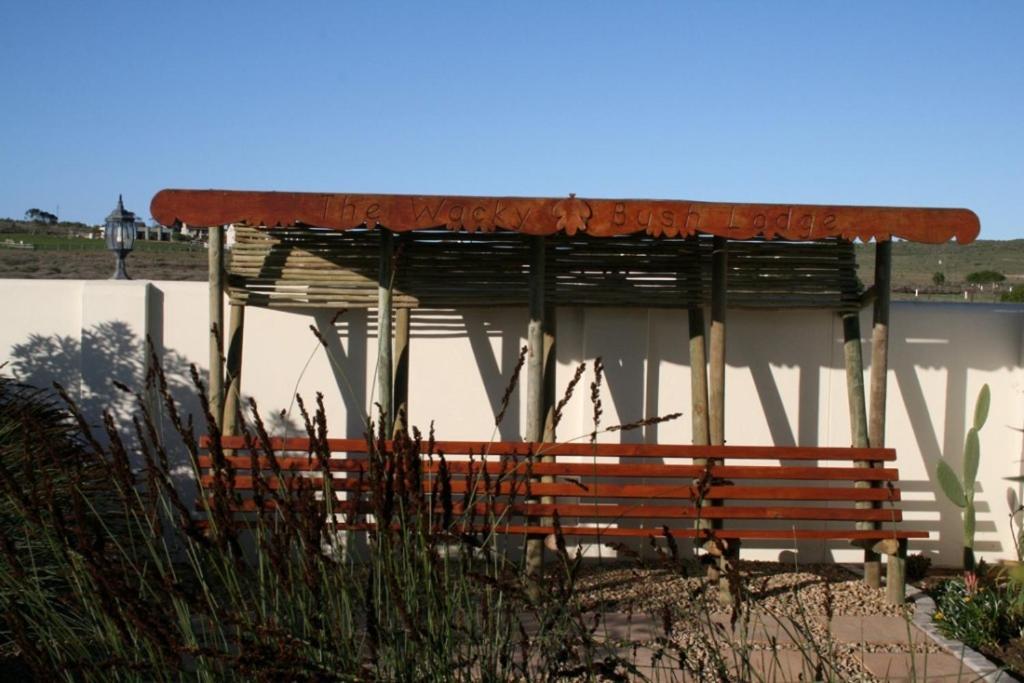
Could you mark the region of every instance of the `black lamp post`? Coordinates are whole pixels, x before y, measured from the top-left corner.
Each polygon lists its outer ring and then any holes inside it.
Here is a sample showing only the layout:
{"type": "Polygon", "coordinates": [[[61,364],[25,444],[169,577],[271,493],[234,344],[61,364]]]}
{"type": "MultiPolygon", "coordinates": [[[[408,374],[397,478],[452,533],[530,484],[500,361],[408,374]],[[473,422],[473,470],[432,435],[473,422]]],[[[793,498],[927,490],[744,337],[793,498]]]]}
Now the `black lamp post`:
{"type": "Polygon", "coordinates": [[[118,206],[106,217],[105,228],[105,238],[107,248],[115,253],[117,257],[116,270],[111,279],[130,279],[127,274],[125,266],[125,258],[132,251],[136,235],[136,218],[134,213],[126,210],[123,205],[122,198],[119,194],[118,206]]]}

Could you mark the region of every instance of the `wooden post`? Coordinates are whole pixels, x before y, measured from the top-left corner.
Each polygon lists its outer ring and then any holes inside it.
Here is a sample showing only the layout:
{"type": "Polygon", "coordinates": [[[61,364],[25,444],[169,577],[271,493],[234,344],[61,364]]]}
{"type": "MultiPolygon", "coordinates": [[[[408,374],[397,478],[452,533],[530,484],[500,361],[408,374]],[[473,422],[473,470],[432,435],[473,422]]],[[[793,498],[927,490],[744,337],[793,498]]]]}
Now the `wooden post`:
{"type": "Polygon", "coordinates": [[[740,539],[728,539],[726,547],[718,559],[719,563],[719,584],[718,597],[720,604],[731,605],[737,600],[738,596],[733,594],[732,578],[738,570],[741,543],[740,539]]]}
{"type": "Polygon", "coordinates": [[[717,446],[725,444],[725,357],[726,337],[727,275],[728,244],[727,239],[715,236],[713,242],[710,343],[709,420],[710,443],[717,446]]]}
{"type": "Polygon", "coordinates": [[[529,279],[529,320],[527,336],[528,353],[527,358],[527,440],[537,442],[542,441],[544,414],[543,410],[544,374],[545,252],[544,237],[534,236],[529,238],[531,247],[529,279]]]}
{"type": "Polygon", "coordinates": [[[908,544],[907,539],[899,539],[897,553],[887,556],[887,599],[889,603],[899,605],[904,604],[906,597],[905,585],[906,577],[906,563],[908,544]]]}
{"type": "Polygon", "coordinates": [[[877,295],[874,302],[874,309],[872,335],[872,350],[870,376],[870,406],[869,441],[872,447],[879,448],[885,445],[885,431],[887,387],[888,348],[891,284],[891,240],[876,242],[875,267],[875,287],[877,295]]]}
{"type": "MultiPolygon", "coordinates": [[[[872,448],[880,448],[885,446],[885,420],[887,387],[889,310],[891,289],[891,240],[876,241],[875,254],[875,285],[876,297],[874,302],[870,380],[870,409],[868,431],[868,440],[872,448]]],[[[871,570],[877,577],[872,585],[876,587],[880,586],[880,555],[873,553],[871,570]]],[[[868,554],[865,553],[865,577],[868,578],[868,554]]],[[[892,563],[896,555],[889,555],[887,560],[892,563]]],[[[902,592],[903,580],[899,581],[902,592]]],[[[887,570],[887,577],[892,575],[887,570]]]]}
{"type": "Polygon", "coordinates": [[[844,337],[844,358],[846,373],[850,423],[853,447],[862,448],[868,446],[868,437],[861,339],[860,333],[859,312],[852,311],[841,314],[844,337]]]}
{"type": "MultiPolygon", "coordinates": [[[[709,428],[706,338],[700,251],[700,240],[695,236],[690,239],[694,247],[693,264],[687,277],[687,286],[697,298],[697,302],[688,308],[689,349],[691,372],[691,409],[692,441],[693,445],[706,445],[710,443],[709,428]]],[[[697,460],[696,464],[704,465],[703,461],[697,460]]]]}
{"type": "MultiPolygon", "coordinates": [[[[545,268],[545,239],[541,236],[528,237],[530,241],[529,297],[529,322],[527,336],[528,353],[527,358],[527,414],[526,441],[542,442],[545,418],[544,401],[544,358],[545,268]]],[[[538,576],[543,564],[543,537],[529,537],[526,543],[526,569],[530,577],[538,576]]],[[[537,523],[539,520],[529,518],[528,523],[537,523]]]]}
{"type": "Polygon", "coordinates": [[[701,307],[693,306],[688,309],[689,345],[691,372],[691,402],[692,444],[697,445],[709,445],[708,386],[704,313],[701,307]]]}
{"type": "Polygon", "coordinates": [[[408,383],[409,361],[409,349],[411,314],[411,309],[404,307],[396,310],[395,318],[394,387],[393,399],[395,404],[394,433],[407,430],[408,426],[408,383]]]}
{"type": "MultiPolygon", "coordinates": [[[[543,321],[543,402],[542,406],[543,422],[542,441],[547,444],[556,442],[556,428],[554,423],[557,361],[556,354],[556,308],[552,305],[545,305],[543,321]]],[[[557,499],[553,496],[541,496],[539,501],[543,504],[554,504],[557,499]]],[[[553,517],[543,517],[539,520],[542,526],[553,526],[553,517]]],[[[551,463],[555,462],[555,456],[545,454],[540,457],[540,462],[551,463]]],[[[541,483],[555,483],[555,476],[545,475],[540,478],[541,483]]],[[[550,549],[554,547],[554,543],[547,543],[546,547],[550,549]]]]}
{"type": "Polygon", "coordinates": [[[233,436],[237,434],[237,423],[240,401],[240,388],[242,365],[244,323],[245,307],[241,304],[230,304],[229,309],[229,317],[228,338],[226,360],[226,389],[222,422],[222,430],[225,435],[233,436]]]}
{"type": "MultiPolygon", "coordinates": [[[[707,367],[703,308],[699,306],[691,306],[688,311],[689,342],[691,377],[691,398],[692,444],[705,446],[709,444],[707,367]]],[[[699,518],[696,525],[698,529],[713,529],[712,520],[699,518]]],[[[709,566],[708,571],[709,579],[718,580],[719,575],[717,566],[709,566]]],[[[694,458],[694,465],[701,467],[706,466],[707,460],[703,458],[694,458]]],[[[701,507],[707,507],[711,501],[701,501],[701,507]]],[[[696,284],[699,288],[699,279],[696,284]]]]}
{"type": "MultiPolygon", "coordinates": [[[[851,445],[856,448],[868,447],[868,430],[865,395],[859,311],[849,311],[841,315],[844,339],[844,351],[851,436],[851,445]]],[[[880,587],[880,573],[879,554],[867,547],[864,552],[864,582],[872,588],[880,587]]],[[[873,522],[857,522],[857,529],[871,529],[876,528],[873,522]]],[[[857,461],[854,466],[862,468],[872,468],[871,461],[857,461]]],[[[856,481],[855,488],[869,488],[873,484],[868,481],[856,481]]],[[[855,506],[859,509],[871,508],[875,505],[870,502],[858,502],[855,506]]]]}
{"type": "Polygon", "coordinates": [[[209,306],[210,325],[209,330],[209,390],[210,412],[216,420],[221,420],[224,405],[223,394],[224,370],[223,350],[224,318],[223,300],[224,296],[224,267],[223,256],[224,236],[223,225],[209,226],[208,233],[209,306]]]}
{"type": "MultiPolygon", "coordinates": [[[[713,240],[711,296],[709,405],[709,434],[711,446],[725,445],[725,387],[728,244],[727,239],[715,236],[713,240]]],[[[729,540],[726,552],[719,556],[718,572],[709,572],[709,578],[713,579],[717,573],[719,583],[719,599],[724,603],[730,603],[734,600],[729,582],[730,563],[738,562],[739,549],[735,541],[729,540]]],[[[721,528],[721,520],[712,520],[712,528],[721,528]]],[[[712,505],[721,503],[713,500],[712,505]]]]}
{"type": "MultiPolygon", "coordinates": [[[[688,328],[691,381],[691,409],[692,443],[696,445],[709,445],[708,385],[706,339],[701,270],[700,240],[697,236],[689,238],[694,248],[693,263],[687,278],[688,287],[698,300],[688,307],[688,328]]],[[[719,580],[719,569],[717,564],[708,566],[708,579],[715,581],[719,580]]],[[[714,528],[710,519],[698,518],[695,528],[702,529],[714,528]]],[[[703,458],[694,458],[694,465],[702,467],[706,466],[707,460],[703,458]]],[[[701,507],[709,506],[710,501],[701,501],[701,507]]]]}
{"type": "MultiPolygon", "coordinates": [[[[552,305],[545,305],[543,321],[543,371],[544,389],[543,404],[544,424],[542,441],[546,443],[552,443],[556,441],[556,429],[554,423],[554,412],[556,404],[556,373],[557,369],[556,346],[556,308],[552,305]]],[[[546,456],[545,461],[554,461],[553,456],[546,456]]]]}
{"type": "Polygon", "coordinates": [[[377,368],[377,402],[380,406],[381,426],[386,434],[392,434],[394,418],[392,395],[393,382],[392,341],[392,275],[393,239],[392,233],[384,228],[379,228],[380,234],[378,294],[378,345],[377,368]]]}

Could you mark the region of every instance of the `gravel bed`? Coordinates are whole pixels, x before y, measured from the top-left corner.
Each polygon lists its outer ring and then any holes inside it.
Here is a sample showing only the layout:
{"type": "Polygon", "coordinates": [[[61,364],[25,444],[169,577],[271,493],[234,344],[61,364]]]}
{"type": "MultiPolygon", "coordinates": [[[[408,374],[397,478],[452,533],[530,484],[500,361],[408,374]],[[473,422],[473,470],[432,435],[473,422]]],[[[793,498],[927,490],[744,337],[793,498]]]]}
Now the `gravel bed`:
{"type": "MultiPolygon", "coordinates": [[[[741,660],[805,659],[805,679],[810,679],[819,658],[830,662],[833,679],[857,681],[876,681],[861,665],[859,655],[865,652],[908,652],[907,642],[865,644],[837,642],[832,638],[828,624],[831,617],[868,616],[912,617],[912,604],[905,607],[887,604],[885,590],[866,587],[861,578],[834,564],[786,565],[775,562],[740,561],[739,570],[744,599],[738,611],[719,602],[717,583],[707,581],[700,566],[663,563],[604,563],[583,568],[577,581],[577,593],[587,610],[621,613],[647,627],[622,645],[628,649],[638,647],[665,654],[662,666],[685,656],[690,672],[704,670],[698,680],[721,680],[714,669],[722,665],[736,676],[741,660]]],[[[926,637],[913,649],[920,654],[941,650],[926,637]]]]}

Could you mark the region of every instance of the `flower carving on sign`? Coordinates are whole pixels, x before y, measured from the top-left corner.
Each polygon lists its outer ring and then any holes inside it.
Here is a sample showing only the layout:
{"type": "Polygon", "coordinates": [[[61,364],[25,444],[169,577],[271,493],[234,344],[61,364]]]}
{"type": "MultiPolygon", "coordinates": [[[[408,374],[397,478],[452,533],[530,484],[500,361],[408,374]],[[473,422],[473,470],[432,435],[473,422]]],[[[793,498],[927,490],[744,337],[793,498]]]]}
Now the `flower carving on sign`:
{"type": "Polygon", "coordinates": [[[575,193],[570,193],[569,198],[561,200],[554,205],[552,212],[558,219],[556,226],[558,230],[564,231],[570,236],[575,235],[577,231],[585,231],[587,227],[587,221],[592,215],[591,209],[585,201],[576,198],[575,193]]]}

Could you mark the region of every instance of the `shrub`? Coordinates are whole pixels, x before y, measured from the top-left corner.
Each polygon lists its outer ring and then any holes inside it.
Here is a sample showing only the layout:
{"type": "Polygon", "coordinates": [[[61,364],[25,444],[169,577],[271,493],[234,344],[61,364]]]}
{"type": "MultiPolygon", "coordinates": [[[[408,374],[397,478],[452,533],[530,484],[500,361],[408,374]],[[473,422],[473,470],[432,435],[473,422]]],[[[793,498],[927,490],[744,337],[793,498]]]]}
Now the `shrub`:
{"type": "MultiPolygon", "coordinates": [[[[152,379],[159,384],[165,409],[192,461],[205,524],[197,520],[172,481],[168,455],[146,402],[138,395],[138,413],[126,439],[108,413],[100,440],[65,392],[66,413],[48,404],[47,420],[26,420],[18,438],[6,443],[27,477],[17,481],[11,467],[0,468],[0,503],[51,558],[44,565],[19,550],[10,536],[0,540],[0,610],[21,660],[41,680],[51,680],[60,672],[70,680],[316,680],[544,680],[622,678],[633,669],[618,656],[614,645],[596,640],[593,613],[586,618],[573,589],[581,563],[559,544],[558,560],[542,582],[533,581],[497,548],[493,535],[475,531],[483,523],[476,494],[454,497],[444,485],[426,502],[420,463],[445,461],[420,434],[400,435],[385,449],[384,433],[369,432],[369,509],[341,509],[329,475],[316,484],[281,487],[263,478],[257,485],[256,509],[245,519],[236,513],[235,462],[224,452],[194,367],[193,378],[210,427],[212,474],[205,482],[199,477],[197,440],[190,422],[184,422],[159,372],[152,379]],[[106,523],[109,510],[87,494],[83,472],[89,469],[107,482],[109,507],[123,510],[124,530],[106,523]],[[363,549],[331,524],[352,515],[372,514],[376,522],[363,549]],[[40,457],[51,473],[37,477],[31,459],[40,457]],[[67,431],[67,442],[52,438],[53,424],[67,431]],[[132,549],[131,538],[140,539],[139,553],[132,549]],[[69,443],[77,457],[64,457],[69,443]]],[[[325,414],[320,400],[312,416],[299,401],[312,446],[309,457],[317,472],[329,473],[325,414]]],[[[245,456],[278,462],[254,402],[240,428],[250,444],[245,456]]]]}
{"type": "Polygon", "coordinates": [[[1014,587],[1008,584],[980,586],[971,590],[962,579],[953,579],[943,583],[938,589],[937,608],[934,619],[940,630],[947,636],[958,639],[973,648],[990,647],[1024,635],[1024,614],[1018,606],[1014,587]]]}
{"type": "Polygon", "coordinates": [[[922,553],[919,553],[908,556],[906,566],[906,580],[910,582],[915,582],[924,579],[931,565],[931,558],[922,553]]]}
{"type": "Polygon", "coordinates": [[[973,284],[984,284],[1006,281],[1006,276],[998,271],[990,270],[982,270],[970,273],[966,277],[966,282],[973,284]]]}
{"type": "Polygon", "coordinates": [[[1019,286],[1011,291],[1003,292],[1000,297],[1000,301],[1005,302],[1024,303],[1024,286],[1019,286]]]}
{"type": "MultiPolygon", "coordinates": [[[[44,511],[26,506],[29,500],[44,499],[51,506],[64,506],[76,502],[82,507],[82,523],[104,527],[119,539],[126,556],[136,556],[138,545],[126,531],[129,525],[117,495],[118,491],[106,468],[98,466],[89,456],[77,426],[51,393],[0,376],[0,489],[9,494],[0,496],[0,551],[11,560],[30,558],[37,599],[56,602],[71,591],[70,578],[61,571],[66,558],[62,557],[63,548],[53,545],[52,538],[39,527],[44,511]]],[[[0,651],[10,651],[15,634],[9,608],[23,601],[23,586],[0,579],[0,606],[4,607],[0,620],[0,651]]],[[[74,629],[73,615],[56,612],[55,617],[62,620],[60,629],[74,629]]]]}
{"type": "Polygon", "coordinates": [[[946,282],[946,278],[943,272],[939,271],[934,273],[932,277],[932,281],[934,285],[941,285],[946,282]]]}

